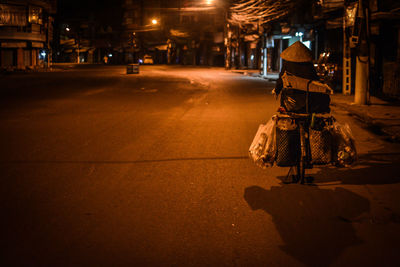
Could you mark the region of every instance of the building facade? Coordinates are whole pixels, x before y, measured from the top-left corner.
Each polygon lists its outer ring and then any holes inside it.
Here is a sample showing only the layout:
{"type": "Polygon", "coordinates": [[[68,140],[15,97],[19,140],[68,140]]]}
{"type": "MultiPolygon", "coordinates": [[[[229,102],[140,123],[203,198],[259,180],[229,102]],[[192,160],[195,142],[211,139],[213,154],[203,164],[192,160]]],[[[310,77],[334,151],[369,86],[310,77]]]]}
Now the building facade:
{"type": "Polygon", "coordinates": [[[259,69],[265,75],[271,72],[279,72],[282,65],[280,57],[281,52],[296,41],[302,41],[308,48],[313,49],[315,44],[313,25],[311,15],[312,10],[311,5],[312,1],[298,0],[289,1],[283,0],[266,0],[264,1],[252,0],[246,1],[237,1],[232,4],[229,9],[228,20],[226,31],[226,55],[225,68],[248,69],[259,69]]]}
{"type": "Polygon", "coordinates": [[[56,0],[16,0],[10,1],[4,0],[0,2],[0,68],[4,70],[18,70],[42,68],[49,64],[52,44],[53,40],[53,31],[54,15],[56,12],[56,0]]]}
{"type": "Polygon", "coordinates": [[[335,84],[346,94],[354,93],[356,86],[357,74],[357,65],[360,57],[366,57],[368,73],[367,80],[368,94],[378,96],[386,96],[400,98],[400,46],[400,2],[389,0],[349,0],[343,1],[325,0],[320,3],[319,8],[319,13],[315,13],[314,16],[318,26],[318,45],[320,52],[330,53],[336,56],[332,59],[338,67],[338,82],[335,84]]]}
{"type": "Polygon", "coordinates": [[[301,41],[312,50],[317,70],[322,70],[321,77],[331,84],[333,88],[346,94],[354,93],[356,87],[356,67],[357,59],[361,56],[367,59],[368,76],[357,78],[368,81],[364,87],[368,87],[368,94],[388,96],[400,98],[400,24],[400,2],[392,0],[324,0],[316,1],[294,0],[290,1],[278,0],[261,0],[235,1],[229,8],[227,27],[225,33],[226,55],[225,68],[260,69],[261,74],[267,76],[272,72],[276,73],[280,71],[282,64],[280,53],[286,48],[297,41],[301,41]]]}
{"type": "Polygon", "coordinates": [[[213,1],[153,0],[149,1],[137,0],[125,0],[124,5],[124,14],[123,21],[125,46],[124,46],[126,62],[138,62],[145,54],[153,57],[155,63],[170,64],[199,65],[210,65],[223,66],[224,58],[224,38],[225,10],[222,4],[225,1],[213,1]]]}
{"type": "Polygon", "coordinates": [[[123,63],[121,42],[124,38],[121,33],[122,11],[122,6],[123,0],[115,0],[111,1],[83,1],[80,5],[76,5],[74,1],[66,1],[60,2],[59,10],[56,22],[57,39],[56,44],[56,49],[54,57],[56,62],[86,63],[93,64],[101,63],[110,64],[119,64],[123,63]]]}

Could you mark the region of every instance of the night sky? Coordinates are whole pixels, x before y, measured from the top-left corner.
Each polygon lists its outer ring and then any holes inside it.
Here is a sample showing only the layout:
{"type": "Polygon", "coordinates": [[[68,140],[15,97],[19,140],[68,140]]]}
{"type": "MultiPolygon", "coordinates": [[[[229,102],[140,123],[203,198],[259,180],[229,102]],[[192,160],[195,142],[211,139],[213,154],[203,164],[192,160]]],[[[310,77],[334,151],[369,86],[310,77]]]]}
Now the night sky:
{"type": "Polygon", "coordinates": [[[121,18],[122,18],[121,5],[122,0],[58,0],[58,8],[57,12],[59,17],[61,20],[76,19],[87,19],[92,16],[97,22],[102,24],[111,25],[120,24],[121,18]]]}

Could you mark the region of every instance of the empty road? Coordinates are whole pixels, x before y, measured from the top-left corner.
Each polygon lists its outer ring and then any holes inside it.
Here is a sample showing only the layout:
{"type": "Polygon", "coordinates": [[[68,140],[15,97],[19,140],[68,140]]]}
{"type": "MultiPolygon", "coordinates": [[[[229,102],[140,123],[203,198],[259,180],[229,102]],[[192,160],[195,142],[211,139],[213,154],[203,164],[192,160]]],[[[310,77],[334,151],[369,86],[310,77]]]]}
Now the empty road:
{"type": "Polygon", "coordinates": [[[279,103],[271,94],[274,84],[265,80],[230,72],[220,68],[200,68],[161,66],[143,66],[139,75],[126,75],[123,66],[62,65],[52,72],[0,76],[0,153],[2,233],[2,254],[0,262],[4,266],[400,266],[400,146],[381,140],[344,112],[334,110],[333,115],[340,121],[349,123],[356,137],[360,161],[356,167],[341,169],[329,166],[310,170],[316,180],[314,186],[286,185],[281,182],[289,169],[274,167],[264,170],[256,167],[248,157],[247,151],[259,124],[264,123],[275,113],[279,103]]]}

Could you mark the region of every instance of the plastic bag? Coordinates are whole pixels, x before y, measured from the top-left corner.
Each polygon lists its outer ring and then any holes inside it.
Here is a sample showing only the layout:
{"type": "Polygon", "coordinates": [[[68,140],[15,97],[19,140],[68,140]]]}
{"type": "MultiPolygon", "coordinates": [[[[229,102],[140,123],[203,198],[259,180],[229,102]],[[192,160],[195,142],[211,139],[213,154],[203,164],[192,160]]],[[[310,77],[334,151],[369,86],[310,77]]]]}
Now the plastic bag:
{"type": "Polygon", "coordinates": [[[275,160],[276,148],[276,137],[275,139],[276,131],[276,117],[274,116],[265,124],[260,125],[251,145],[249,149],[249,155],[252,160],[261,168],[265,168],[269,166],[272,166],[275,160]]]}
{"type": "Polygon", "coordinates": [[[345,167],[354,164],[357,160],[357,154],[356,150],[355,141],[350,128],[347,123],[343,125],[337,122],[334,122],[331,129],[332,129],[333,141],[334,145],[333,150],[333,160],[337,166],[341,167],[345,167]]]}

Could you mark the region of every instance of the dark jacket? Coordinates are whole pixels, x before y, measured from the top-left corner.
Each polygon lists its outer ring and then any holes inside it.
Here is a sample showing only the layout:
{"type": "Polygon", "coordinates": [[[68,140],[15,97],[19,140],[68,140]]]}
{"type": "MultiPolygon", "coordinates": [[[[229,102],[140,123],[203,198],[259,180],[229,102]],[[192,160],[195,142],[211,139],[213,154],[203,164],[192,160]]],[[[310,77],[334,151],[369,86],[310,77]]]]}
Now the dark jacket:
{"type": "Polygon", "coordinates": [[[276,83],[275,91],[277,95],[279,95],[283,87],[283,83],[281,78],[285,71],[286,71],[296,76],[307,79],[313,80],[317,80],[319,79],[315,69],[313,65],[313,63],[309,62],[293,62],[282,60],[283,64],[279,77],[276,83]]]}

